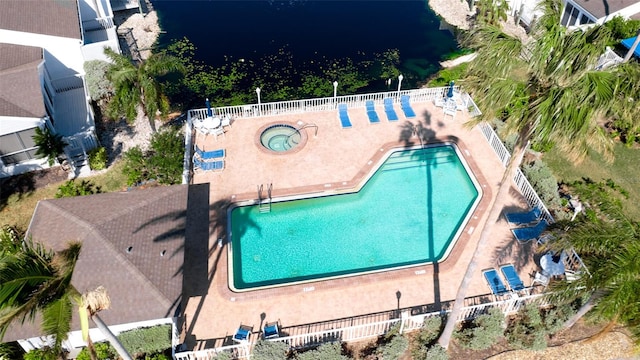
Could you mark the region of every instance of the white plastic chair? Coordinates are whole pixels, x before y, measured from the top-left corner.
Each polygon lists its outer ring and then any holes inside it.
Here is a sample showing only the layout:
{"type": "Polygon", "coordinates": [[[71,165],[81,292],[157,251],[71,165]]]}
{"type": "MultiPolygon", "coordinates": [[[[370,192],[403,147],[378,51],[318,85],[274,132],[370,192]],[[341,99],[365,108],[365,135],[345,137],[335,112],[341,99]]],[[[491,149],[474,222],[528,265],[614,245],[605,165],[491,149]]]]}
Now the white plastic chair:
{"type": "Polygon", "coordinates": [[[209,131],[209,133],[215,135],[217,140],[219,135],[220,135],[224,136],[225,132],[223,128],[222,127],[218,127],[218,128],[213,129],[209,131]]]}
{"type": "Polygon", "coordinates": [[[231,127],[232,118],[228,115],[227,115],[223,117],[221,121],[221,127],[224,128],[226,126],[231,127]]]}

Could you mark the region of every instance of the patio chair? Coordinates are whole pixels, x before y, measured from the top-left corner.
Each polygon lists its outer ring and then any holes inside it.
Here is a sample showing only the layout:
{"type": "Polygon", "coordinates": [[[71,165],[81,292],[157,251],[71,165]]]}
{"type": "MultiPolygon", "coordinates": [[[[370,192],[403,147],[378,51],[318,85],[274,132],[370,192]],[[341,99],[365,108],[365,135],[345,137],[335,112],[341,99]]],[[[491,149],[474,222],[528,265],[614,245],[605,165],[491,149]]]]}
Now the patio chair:
{"type": "Polygon", "coordinates": [[[405,115],[405,117],[410,118],[416,117],[415,113],[411,107],[410,104],[410,97],[407,95],[402,95],[400,100],[401,108],[403,111],[405,115]]]}
{"type": "Polygon", "coordinates": [[[394,109],[393,103],[393,99],[391,98],[385,98],[384,101],[384,110],[387,117],[388,121],[392,122],[393,121],[398,121],[399,119],[394,109]]]}
{"type": "Polygon", "coordinates": [[[545,231],[548,225],[547,220],[540,220],[536,225],[532,226],[511,229],[511,231],[517,240],[522,243],[525,243],[531,240],[536,239],[545,231]]]}
{"type": "Polygon", "coordinates": [[[508,222],[513,225],[519,225],[528,224],[540,220],[542,213],[541,209],[537,205],[530,210],[526,212],[522,212],[504,213],[505,217],[508,222]]]}
{"type": "Polygon", "coordinates": [[[536,272],[533,280],[531,285],[533,286],[537,283],[539,283],[544,286],[546,287],[549,283],[550,279],[548,275],[542,272],[536,272]]]}
{"type": "Polygon", "coordinates": [[[266,324],[263,329],[263,335],[264,339],[276,338],[279,337],[279,327],[278,322],[272,322],[266,324]]]}
{"type": "Polygon", "coordinates": [[[237,331],[236,332],[233,337],[233,341],[242,343],[249,342],[249,341],[253,327],[241,324],[237,331]]]}
{"type": "Polygon", "coordinates": [[[375,106],[373,101],[368,99],[365,103],[367,112],[367,115],[369,119],[369,122],[372,124],[380,123],[380,120],[375,110],[375,106]]]}
{"type": "Polygon", "coordinates": [[[225,115],[221,120],[221,126],[223,129],[226,125],[226,127],[231,127],[232,120],[230,116],[229,115],[225,115]]]}
{"type": "Polygon", "coordinates": [[[194,172],[207,171],[219,171],[223,170],[225,165],[224,160],[207,161],[197,160],[199,159],[194,159],[193,164],[194,172]]]}
{"type": "Polygon", "coordinates": [[[222,126],[221,127],[215,128],[209,131],[209,133],[215,135],[217,141],[218,136],[222,135],[223,137],[225,133],[225,132],[222,126]]]}
{"type": "Polygon", "coordinates": [[[345,103],[342,103],[338,104],[338,111],[339,119],[343,128],[350,128],[353,126],[352,125],[349,118],[347,110],[347,104],[345,103]]]}
{"type": "Polygon", "coordinates": [[[215,159],[221,159],[225,157],[226,153],[224,149],[219,149],[208,151],[201,150],[196,144],[195,149],[194,159],[197,158],[203,161],[207,161],[215,159]]]}
{"type": "Polygon", "coordinates": [[[503,295],[507,293],[507,289],[504,284],[498,273],[495,269],[491,268],[482,271],[483,275],[489,286],[493,295],[499,296],[503,295]]]}
{"type": "Polygon", "coordinates": [[[519,292],[525,290],[524,284],[518,274],[513,264],[508,264],[500,266],[501,272],[509,284],[509,288],[513,291],[519,292]]]}

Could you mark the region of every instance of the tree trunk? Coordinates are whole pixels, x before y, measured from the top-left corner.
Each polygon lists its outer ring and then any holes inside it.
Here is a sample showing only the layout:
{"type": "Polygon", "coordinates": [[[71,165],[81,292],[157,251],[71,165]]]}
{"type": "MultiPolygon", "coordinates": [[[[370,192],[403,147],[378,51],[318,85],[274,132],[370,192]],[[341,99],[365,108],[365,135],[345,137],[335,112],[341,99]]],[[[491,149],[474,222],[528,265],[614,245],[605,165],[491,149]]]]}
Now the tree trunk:
{"type": "Polygon", "coordinates": [[[504,206],[505,200],[508,198],[512,183],[513,178],[522,161],[526,147],[527,142],[523,139],[517,143],[512,156],[505,171],[496,196],[490,211],[486,219],[472,258],[468,265],[465,275],[458,289],[453,307],[447,319],[447,322],[439,339],[438,342],[443,348],[447,349],[459,317],[465,304],[464,302],[468,288],[476,272],[478,261],[482,252],[487,246],[493,234],[493,227],[500,217],[504,206]]]}
{"type": "Polygon", "coordinates": [[[119,355],[123,360],[133,360],[132,358],[119,340],[111,331],[108,327],[97,314],[92,314],[91,318],[97,326],[99,330],[100,330],[110,343],[115,349],[119,355]]]}

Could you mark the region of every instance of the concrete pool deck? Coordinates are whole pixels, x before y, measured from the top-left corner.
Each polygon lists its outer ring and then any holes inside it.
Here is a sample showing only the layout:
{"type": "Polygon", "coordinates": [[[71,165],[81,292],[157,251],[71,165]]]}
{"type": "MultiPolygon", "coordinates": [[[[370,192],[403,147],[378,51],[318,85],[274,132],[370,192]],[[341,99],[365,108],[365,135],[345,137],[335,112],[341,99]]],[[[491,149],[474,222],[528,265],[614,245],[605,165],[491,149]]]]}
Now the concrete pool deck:
{"type": "MultiPolygon", "coordinates": [[[[265,322],[279,320],[283,327],[312,323],[454,299],[471,257],[502,177],[504,169],[478,128],[468,128],[462,124],[469,120],[466,112],[458,112],[454,120],[430,102],[411,103],[418,117],[407,120],[396,105],[400,121],[387,122],[382,106],[375,107],[382,122],[369,124],[365,109],[348,109],[353,127],[342,129],[336,111],[330,111],[240,119],[234,122],[223,137],[196,133],[195,142],[202,150],[226,149],[225,170],[195,173],[192,184],[209,184],[210,203],[209,244],[208,263],[209,285],[205,295],[189,296],[186,302],[183,332],[190,348],[201,349],[221,346],[223,338],[231,337],[240,324],[252,325],[257,332],[265,322]],[[258,185],[273,184],[273,196],[330,191],[335,193],[353,191],[380,162],[389,149],[421,144],[413,132],[416,128],[429,141],[455,141],[484,191],[483,198],[448,258],[436,266],[431,264],[384,272],[241,293],[230,292],[227,282],[227,245],[218,246],[218,239],[223,238],[226,230],[226,215],[221,209],[231,202],[256,199],[258,185]],[[276,122],[317,125],[317,137],[315,127],[304,128],[308,138],[304,146],[291,153],[276,154],[263,149],[259,143],[259,129],[276,122]]],[[[526,285],[532,283],[529,275],[534,269],[532,244],[519,244],[513,237],[506,222],[501,217],[496,224],[491,248],[481,249],[483,257],[467,297],[488,294],[489,290],[480,270],[513,262],[526,285]]],[[[526,203],[514,186],[505,205],[506,209],[527,208],[526,203]]]]}

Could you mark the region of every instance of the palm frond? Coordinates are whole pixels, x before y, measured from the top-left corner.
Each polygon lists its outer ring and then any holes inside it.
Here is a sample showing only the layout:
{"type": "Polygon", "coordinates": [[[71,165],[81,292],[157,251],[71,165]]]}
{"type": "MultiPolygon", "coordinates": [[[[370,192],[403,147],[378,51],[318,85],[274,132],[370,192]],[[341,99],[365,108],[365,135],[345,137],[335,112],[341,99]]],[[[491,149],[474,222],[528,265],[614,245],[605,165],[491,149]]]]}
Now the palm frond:
{"type": "Polygon", "coordinates": [[[72,315],[74,307],[69,297],[65,295],[58,299],[50,303],[43,309],[42,316],[42,329],[44,334],[49,335],[53,335],[55,339],[55,344],[54,348],[60,349],[62,343],[67,337],[68,332],[69,334],[72,315]]]}

